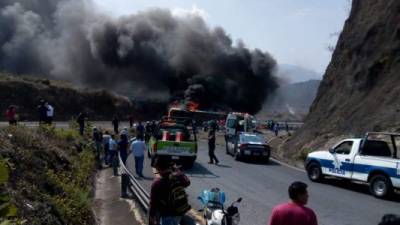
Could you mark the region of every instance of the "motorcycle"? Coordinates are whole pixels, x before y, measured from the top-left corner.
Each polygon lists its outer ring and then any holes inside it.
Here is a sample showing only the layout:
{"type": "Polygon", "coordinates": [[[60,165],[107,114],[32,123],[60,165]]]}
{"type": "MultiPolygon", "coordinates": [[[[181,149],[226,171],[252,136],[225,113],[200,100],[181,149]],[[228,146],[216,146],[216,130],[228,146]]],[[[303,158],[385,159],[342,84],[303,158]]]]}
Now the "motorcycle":
{"type": "Polygon", "coordinates": [[[213,188],[210,190],[204,190],[198,198],[202,205],[202,209],[198,210],[203,213],[203,216],[206,222],[206,225],[239,225],[240,217],[238,207],[234,204],[241,203],[242,197],[233,202],[228,208],[224,208],[225,197],[225,193],[220,191],[218,188],[213,188]]]}

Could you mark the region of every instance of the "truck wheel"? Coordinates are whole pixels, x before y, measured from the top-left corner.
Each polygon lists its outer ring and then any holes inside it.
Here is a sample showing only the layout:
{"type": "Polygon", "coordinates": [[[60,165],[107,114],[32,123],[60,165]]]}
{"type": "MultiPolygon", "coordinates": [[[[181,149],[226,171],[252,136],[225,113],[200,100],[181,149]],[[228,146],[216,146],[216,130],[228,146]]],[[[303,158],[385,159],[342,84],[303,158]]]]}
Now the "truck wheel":
{"type": "Polygon", "coordinates": [[[187,160],[185,161],[184,161],[182,166],[186,169],[191,169],[193,167],[195,160],[187,160]]]}
{"type": "Polygon", "coordinates": [[[321,168],[319,164],[315,163],[310,163],[307,167],[307,172],[308,176],[311,181],[316,182],[321,181],[323,178],[323,176],[321,168]]]}
{"type": "Polygon", "coordinates": [[[386,176],[382,175],[375,175],[370,179],[370,183],[369,187],[370,191],[375,197],[380,198],[384,198],[388,196],[392,193],[393,189],[391,182],[386,176]]]}

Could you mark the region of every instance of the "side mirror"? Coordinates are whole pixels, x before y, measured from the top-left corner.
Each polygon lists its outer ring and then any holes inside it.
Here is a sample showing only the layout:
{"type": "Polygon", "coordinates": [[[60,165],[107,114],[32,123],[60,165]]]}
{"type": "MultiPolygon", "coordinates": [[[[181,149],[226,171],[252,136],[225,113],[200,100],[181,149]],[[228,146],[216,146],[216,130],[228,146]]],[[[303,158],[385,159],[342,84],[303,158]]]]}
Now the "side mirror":
{"type": "Polygon", "coordinates": [[[332,148],[330,148],[329,151],[332,155],[333,154],[335,153],[335,150],[332,148]]]}

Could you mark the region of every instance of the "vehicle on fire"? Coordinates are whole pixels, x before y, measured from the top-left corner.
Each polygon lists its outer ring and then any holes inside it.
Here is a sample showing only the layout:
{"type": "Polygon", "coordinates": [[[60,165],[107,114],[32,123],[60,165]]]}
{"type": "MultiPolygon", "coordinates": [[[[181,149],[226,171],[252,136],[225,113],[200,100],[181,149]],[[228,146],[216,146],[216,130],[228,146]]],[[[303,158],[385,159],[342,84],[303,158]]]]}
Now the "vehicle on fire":
{"type": "Polygon", "coordinates": [[[191,168],[196,160],[197,154],[197,139],[196,134],[197,133],[193,132],[192,120],[188,118],[176,117],[164,117],[160,122],[158,126],[153,134],[150,138],[148,144],[148,155],[151,159],[151,164],[154,165],[154,162],[157,157],[165,157],[178,164],[186,168],[191,168]]]}
{"type": "Polygon", "coordinates": [[[244,158],[251,158],[249,157],[261,159],[266,163],[269,161],[270,155],[270,146],[266,142],[265,138],[262,135],[253,133],[240,132],[231,142],[228,142],[226,153],[234,156],[237,161],[244,158]]]}
{"type": "Polygon", "coordinates": [[[309,153],[305,162],[305,166],[308,176],[311,181],[321,181],[325,176],[329,176],[368,183],[370,191],[375,197],[382,198],[390,196],[395,189],[400,189],[400,161],[398,151],[398,144],[400,141],[400,133],[393,133],[371,132],[365,135],[364,138],[354,138],[342,140],[327,151],[318,151],[309,153]]]}

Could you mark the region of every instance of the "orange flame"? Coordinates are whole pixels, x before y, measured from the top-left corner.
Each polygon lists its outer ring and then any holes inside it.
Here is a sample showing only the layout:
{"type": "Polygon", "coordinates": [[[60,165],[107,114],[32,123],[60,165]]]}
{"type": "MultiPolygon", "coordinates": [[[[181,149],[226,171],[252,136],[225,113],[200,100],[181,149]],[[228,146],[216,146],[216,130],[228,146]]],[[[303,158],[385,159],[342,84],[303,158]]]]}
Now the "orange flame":
{"type": "Polygon", "coordinates": [[[186,103],[186,107],[188,111],[193,111],[191,112],[196,111],[197,111],[198,107],[199,107],[199,103],[192,101],[190,101],[186,103]]]}

